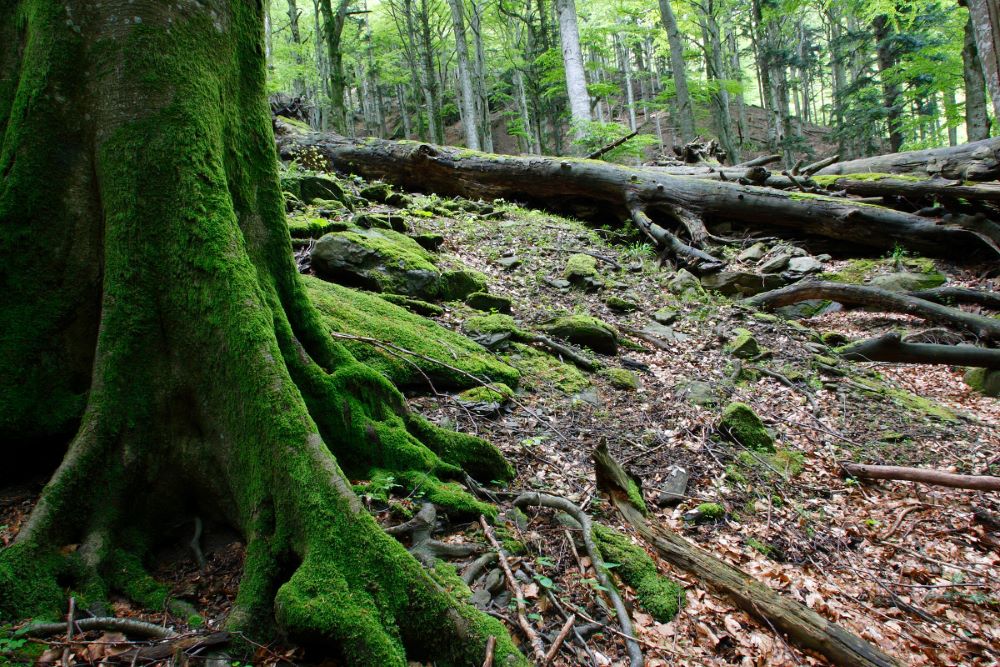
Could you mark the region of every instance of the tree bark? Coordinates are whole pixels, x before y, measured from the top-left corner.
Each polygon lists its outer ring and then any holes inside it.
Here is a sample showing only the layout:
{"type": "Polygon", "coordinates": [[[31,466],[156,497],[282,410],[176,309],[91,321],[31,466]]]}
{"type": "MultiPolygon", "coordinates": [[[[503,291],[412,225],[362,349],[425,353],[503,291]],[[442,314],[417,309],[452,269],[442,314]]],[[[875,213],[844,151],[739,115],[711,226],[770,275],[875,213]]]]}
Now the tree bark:
{"type": "Polygon", "coordinates": [[[918,482],[932,485],[984,491],[1000,491],[1000,477],[953,474],[945,471],[896,466],[869,465],[846,462],[840,464],[846,473],[853,477],[868,479],[882,479],[918,482]]]}
{"type": "Polygon", "coordinates": [[[893,332],[880,337],[856,343],[837,349],[837,354],[846,360],[922,364],[941,364],[991,368],[1000,368],[1000,350],[983,348],[970,345],[946,345],[902,342],[899,333],[893,332]]]}
{"type": "Polygon", "coordinates": [[[552,158],[464,154],[459,150],[445,147],[378,141],[355,142],[333,134],[298,134],[291,132],[279,138],[279,152],[286,160],[305,148],[315,148],[333,168],[391,182],[406,188],[474,198],[502,198],[545,206],[557,210],[598,209],[623,219],[636,220],[635,211],[651,219],[661,231],[673,226],[683,228],[696,245],[705,239],[703,221],[722,220],[769,225],[882,250],[891,250],[897,244],[930,254],[988,247],[997,250],[1000,238],[981,237],[981,228],[964,229],[960,215],[951,220],[923,217],[868,204],[858,206],[845,199],[742,185],[733,182],[676,176],[658,168],[626,168],[606,162],[552,158]]]}
{"type": "Polygon", "coordinates": [[[667,33],[670,52],[671,71],[675,86],[675,106],[681,139],[685,143],[692,141],[695,137],[695,130],[693,110],[688,89],[684,55],[684,48],[680,33],[670,0],[659,0],[661,21],[667,33]]]}
{"type": "Polygon", "coordinates": [[[987,139],[990,133],[990,119],[987,111],[986,92],[986,83],[983,71],[983,66],[978,54],[971,14],[964,27],[963,62],[963,77],[965,89],[965,115],[968,141],[976,141],[987,139]]]}
{"type": "Polygon", "coordinates": [[[114,590],[157,612],[167,605],[171,591],[145,573],[143,560],[164,527],[198,515],[229,524],[247,541],[244,571],[228,626],[260,639],[279,629],[295,641],[318,644],[348,665],[407,665],[407,659],[468,664],[480,661],[490,634],[498,637],[498,656],[525,665],[502,626],[445,593],[397,541],[384,534],[353,492],[342,470],[365,476],[372,467],[420,474],[433,469],[444,477],[463,478],[462,467],[485,464],[477,475],[512,474],[495,448],[469,437],[446,433],[409,413],[397,389],[333,341],[305,294],[291,251],[265,93],[262,3],[212,0],[177,5],[148,0],[68,0],[7,2],[0,26],[0,64],[7,76],[0,85],[0,262],[11,279],[0,305],[0,440],[5,458],[12,450],[35,452],[32,437],[73,437],[61,463],[13,545],[0,551],[0,623],[60,614],[66,589],[83,591],[90,606],[99,607],[114,590]],[[47,253],[23,252],[28,242],[43,244],[47,253]]]}
{"type": "Polygon", "coordinates": [[[950,179],[988,181],[1000,178],[1000,137],[969,143],[953,147],[930,149],[883,155],[840,162],[826,167],[818,171],[818,175],[881,173],[912,174],[925,177],[940,176],[950,179]]]}
{"type": "Polygon", "coordinates": [[[964,329],[984,339],[1000,340],[1000,319],[974,314],[907,295],[874,287],[830,282],[804,282],[757,295],[746,300],[749,305],[771,309],[813,299],[825,299],[847,305],[862,306],[885,312],[893,312],[920,317],[930,321],[964,329]]]}
{"type": "Polygon", "coordinates": [[[591,121],[590,102],[585,73],[582,53],[580,45],[575,0],[555,0],[555,6],[557,11],[568,98],[572,120],[574,124],[573,134],[580,139],[586,131],[586,124],[591,121]]]}
{"type": "Polygon", "coordinates": [[[478,151],[481,147],[480,140],[479,117],[470,69],[465,29],[464,0],[448,0],[456,46],[460,99],[462,107],[462,120],[466,144],[469,149],[478,151]]]}
{"type": "Polygon", "coordinates": [[[1000,123],[1000,2],[996,0],[966,0],[974,33],[978,55],[985,78],[986,87],[990,94],[995,119],[1000,123]]]}
{"type": "Polygon", "coordinates": [[[335,12],[332,7],[331,0],[318,0],[323,20],[323,38],[327,48],[327,57],[329,64],[329,95],[334,129],[345,134],[349,131],[348,109],[345,100],[345,91],[347,79],[344,69],[341,42],[343,31],[346,21],[349,0],[340,0],[335,12]]]}
{"type": "Polygon", "coordinates": [[[875,33],[878,68],[881,81],[890,149],[893,152],[900,152],[904,139],[901,129],[902,112],[901,107],[901,92],[899,84],[896,80],[897,75],[894,70],[896,63],[895,51],[891,42],[894,32],[887,17],[883,15],[875,18],[873,25],[875,33]]]}

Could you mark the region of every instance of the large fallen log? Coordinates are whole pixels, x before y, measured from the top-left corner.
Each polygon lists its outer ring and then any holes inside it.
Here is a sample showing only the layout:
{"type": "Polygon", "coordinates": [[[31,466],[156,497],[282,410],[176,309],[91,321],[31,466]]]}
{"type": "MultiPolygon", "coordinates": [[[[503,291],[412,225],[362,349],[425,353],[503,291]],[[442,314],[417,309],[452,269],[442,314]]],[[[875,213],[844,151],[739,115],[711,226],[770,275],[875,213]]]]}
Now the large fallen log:
{"type": "Polygon", "coordinates": [[[915,179],[911,178],[895,178],[890,175],[876,175],[869,177],[848,174],[843,176],[835,175],[818,175],[813,177],[814,181],[830,190],[841,190],[851,194],[865,197],[876,196],[897,196],[915,198],[933,197],[938,198],[958,197],[971,201],[981,201],[996,202],[1000,201],[1000,183],[969,183],[965,181],[942,178],[915,179]]]}
{"type": "Polygon", "coordinates": [[[787,636],[790,641],[801,648],[819,654],[839,667],[888,667],[898,665],[896,661],[871,644],[821,616],[803,604],[776,592],[754,577],[720,560],[676,534],[650,525],[642,514],[629,500],[630,479],[609,453],[603,442],[594,452],[598,487],[608,493],[614,506],[622,516],[665,560],[698,578],[700,582],[721,593],[747,613],[787,636]]]}
{"type": "Polygon", "coordinates": [[[902,342],[899,332],[891,332],[882,336],[852,344],[837,349],[837,354],[846,360],[919,364],[940,364],[1000,369],[1000,349],[989,349],[966,344],[950,345],[902,342]]]}
{"type": "Polygon", "coordinates": [[[939,470],[908,467],[859,464],[848,462],[841,462],[841,467],[845,473],[855,478],[876,479],[919,482],[925,484],[974,490],[993,491],[1000,491],[1000,477],[992,476],[968,475],[956,474],[939,470]]]}
{"type": "MultiPolygon", "coordinates": [[[[278,136],[279,153],[284,160],[306,153],[321,156],[331,168],[393,183],[404,188],[472,198],[502,198],[560,210],[583,208],[603,210],[624,219],[644,219],[635,212],[644,213],[655,226],[685,229],[695,246],[706,221],[732,221],[791,229],[796,233],[833,239],[879,250],[890,250],[898,245],[928,254],[949,254],[987,247],[1000,255],[1000,238],[983,238],[982,230],[966,230],[963,215],[949,219],[923,217],[878,206],[855,204],[846,199],[672,175],[656,168],[631,168],[600,161],[532,156],[502,156],[413,142],[397,142],[374,139],[353,140],[329,133],[298,134],[290,130],[278,136]]],[[[684,248],[664,248],[681,252],[678,259],[696,264],[706,261],[684,254],[684,248]]]]}
{"type": "Polygon", "coordinates": [[[753,296],[745,300],[746,304],[759,308],[773,309],[807,300],[828,300],[846,305],[861,306],[885,312],[892,312],[917,316],[933,322],[964,329],[984,339],[1000,339],[1000,320],[967,312],[900,293],[874,287],[831,282],[818,281],[799,283],[753,296]]]}
{"type": "Polygon", "coordinates": [[[938,303],[947,304],[967,304],[976,305],[995,310],[1000,310],[1000,293],[959,287],[938,287],[929,289],[907,292],[911,296],[938,303]]]}
{"type": "Polygon", "coordinates": [[[834,163],[821,169],[816,173],[834,175],[872,173],[910,174],[923,177],[940,176],[949,179],[988,181],[1000,178],[1000,137],[950,147],[895,153],[834,163]]]}

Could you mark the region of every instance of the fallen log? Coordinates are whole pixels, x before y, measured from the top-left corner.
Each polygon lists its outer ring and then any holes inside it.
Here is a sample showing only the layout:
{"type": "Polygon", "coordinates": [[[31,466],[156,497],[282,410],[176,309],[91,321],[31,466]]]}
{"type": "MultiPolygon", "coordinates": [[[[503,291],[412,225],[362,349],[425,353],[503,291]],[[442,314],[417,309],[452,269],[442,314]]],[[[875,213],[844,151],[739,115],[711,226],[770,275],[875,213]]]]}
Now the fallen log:
{"type": "Polygon", "coordinates": [[[943,198],[958,197],[971,201],[979,201],[996,202],[1000,201],[1000,184],[992,183],[968,183],[961,180],[951,180],[943,178],[930,178],[922,180],[895,178],[890,175],[867,177],[850,174],[846,175],[817,175],[812,177],[816,183],[831,190],[841,190],[849,194],[867,197],[901,196],[914,198],[931,197],[943,198]]]}
{"type": "Polygon", "coordinates": [[[992,476],[968,475],[956,474],[939,470],[908,467],[861,464],[841,461],[840,466],[848,476],[857,478],[920,482],[925,484],[973,490],[990,491],[1000,491],[1000,477],[992,476]]]}
{"type": "Polygon", "coordinates": [[[950,345],[902,342],[899,332],[891,332],[882,336],[841,347],[836,350],[839,356],[847,360],[919,364],[940,364],[1000,369],[1000,349],[989,349],[966,344],[950,345]]]}
{"type": "Polygon", "coordinates": [[[643,515],[628,499],[630,482],[626,473],[612,457],[603,441],[594,452],[598,487],[608,493],[614,506],[625,520],[667,561],[696,577],[700,582],[721,593],[747,613],[787,636],[790,641],[802,649],[819,654],[835,665],[845,667],[891,667],[899,664],[876,647],[821,616],[803,604],[776,592],[749,574],[720,560],[676,534],[649,524],[643,515]]]}
{"type": "Polygon", "coordinates": [[[956,146],[890,154],[838,162],[820,169],[817,173],[834,175],[872,173],[910,174],[923,177],[940,176],[945,178],[978,181],[988,181],[1000,178],[1000,138],[991,138],[956,146]]]}
{"type": "Polygon", "coordinates": [[[939,287],[908,292],[910,296],[942,304],[965,304],[976,305],[995,310],[1000,310],[1000,293],[957,287],[939,287]]]}
{"type": "Polygon", "coordinates": [[[985,339],[1000,339],[1000,320],[971,313],[914,297],[904,293],[893,292],[875,287],[818,281],[814,282],[803,282],[756,295],[745,300],[746,304],[759,308],[771,309],[807,300],[830,300],[846,305],[861,306],[881,311],[913,315],[934,322],[963,329],[985,339]]]}
{"type": "MultiPolygon", "coordinates": [[[[1000,255],[1000,237],[983,239],[981,230],[966,230],[963,215],[949,219],[923,217],[878,206],[853,204],[848,199],[801,193],[792,193],[735,183],[675,176],[656,168],[629,168],[607,162],[533,156],[502,156],[412,142],[397,142],[374,139],[353,140],[329,133],[298,134],[290,130],[278,136],[279,155],[290,160],[306,150],[323,158],[329,167],[419,191],[431,191],[443,195],[519,201],[556,210],[597,209],[618,216],[621,220],[634,219],[636,207],[664,230],[672,225],[688,228],[716,220],[784,227],[794,232],[839,240],[870,248],[889,251],[898,245],[929,254],[954,253],[987,247],[1000,255]]],[[[686,264],[691,258],[681,254],[678,258],[686,264]]],[[[672,254],[684,249],[665,247],[672,254]]]]}

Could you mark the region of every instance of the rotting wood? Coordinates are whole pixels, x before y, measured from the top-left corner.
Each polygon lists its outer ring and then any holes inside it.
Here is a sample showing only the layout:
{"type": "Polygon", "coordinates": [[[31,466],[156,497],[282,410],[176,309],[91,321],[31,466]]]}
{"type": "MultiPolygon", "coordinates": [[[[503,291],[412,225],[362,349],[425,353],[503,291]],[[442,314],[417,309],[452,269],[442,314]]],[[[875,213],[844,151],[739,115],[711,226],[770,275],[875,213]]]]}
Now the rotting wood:
{"type": "Polygon", "coordinates": [[[628,476],[602,443],[593,453],[599,488],[608,493],[616,509],[665,560],[691,574],[706,585],[725,595],[741,609],[787,636],[798,647],[821,655],[838,667],[887,667],[900,665],[897,661],[874,646],[823,617],[803,604],[781,595],[750,575],[718,559],[674,533],[649,524],[641,512],[629,502],[627,488],[620,482],[628,476]]]}
{"type": "Polygon", "coordinates": [[[917,482],[931,485],[982,491],[1000,491],[1000,477],[995,476],[954,474],[947,471],[909,467],[862,464],[841,461],[840,465],[844,472],[855,478],[892,480],[917,482]]]}
{"type": "Polygon", "coordinates": [[[861,341],[836,349],[838,355],[846,360],[919,364],[941,364],[991,368],[1000,368],[1000,349],[990,349],[965,344],[951,345],[903,342],[898,332],[890,332],[881,336],[861,341]]]}

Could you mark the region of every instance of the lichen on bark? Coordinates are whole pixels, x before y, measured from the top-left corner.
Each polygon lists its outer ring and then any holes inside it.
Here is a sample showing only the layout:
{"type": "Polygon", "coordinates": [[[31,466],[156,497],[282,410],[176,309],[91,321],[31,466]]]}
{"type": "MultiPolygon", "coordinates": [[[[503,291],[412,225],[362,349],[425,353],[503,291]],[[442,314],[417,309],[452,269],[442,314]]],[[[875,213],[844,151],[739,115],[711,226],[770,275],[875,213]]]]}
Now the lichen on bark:
{"type": "Polygon", "coordinates": [[[0,621],[57,615],[69,589],[97,609],[111,591],[161,604],[163,591],[145,574],[142,561],[164,520],[197,513],[224,521],[239,530],[248,545],[245,569],[229,625],[257,635],[280,630],[296,640],[327,645],[352,664],[403,665],[409,659],[433,659],[444,665],[481,662],[487,638],[497,636],[499,662],[524,663],[501,624],[458,602],[364,511],[340,468],[387,470],[455,479],[469,469],[486,481],[511,475],[498,450],[474,438],[447,433],[410,414],[396,387],[332,340],[302,287],[291,253],[264,85],[261,4],[228,0],[193,2],[5,0],[0,21],[0,135],[0,262],[6,297],[0,305],[0,439],[5,451],[31,452],[35,443],[73,437],[60,465],[14,545],[0,552],[0,621]],[[61,548],[79,545],[68,557],[61,548]]]}

